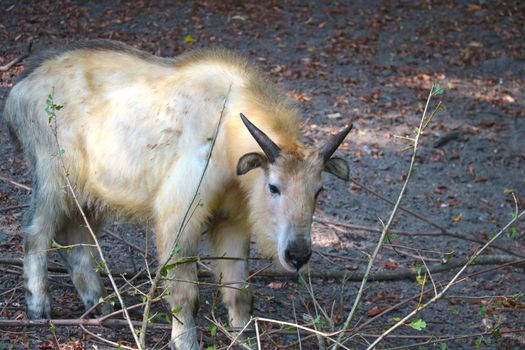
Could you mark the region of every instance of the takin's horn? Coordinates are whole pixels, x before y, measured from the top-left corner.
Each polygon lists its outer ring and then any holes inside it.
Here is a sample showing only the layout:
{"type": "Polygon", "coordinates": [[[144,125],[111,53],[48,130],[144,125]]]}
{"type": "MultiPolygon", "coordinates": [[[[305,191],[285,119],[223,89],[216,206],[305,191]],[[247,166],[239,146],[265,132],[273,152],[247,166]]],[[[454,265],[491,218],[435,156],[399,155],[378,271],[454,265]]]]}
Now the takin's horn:
{"type": "Polygon", "coordinates": [[[351,124],[347,126],[330,140],[323,147],[320,151],[320,153],[324,161],[325,162],[329,160],[332,155],[343,141],[352,128],[354,126],[351,124]]]}
{"type": "Polygon", "coordinates": [[[268,158],[268,159],[272,164],[281,152],[280,148],[263,132],[259,129],[245,117],[243,113],[240,113],[240,117],[250,133],[254,138],[268,158]]]}

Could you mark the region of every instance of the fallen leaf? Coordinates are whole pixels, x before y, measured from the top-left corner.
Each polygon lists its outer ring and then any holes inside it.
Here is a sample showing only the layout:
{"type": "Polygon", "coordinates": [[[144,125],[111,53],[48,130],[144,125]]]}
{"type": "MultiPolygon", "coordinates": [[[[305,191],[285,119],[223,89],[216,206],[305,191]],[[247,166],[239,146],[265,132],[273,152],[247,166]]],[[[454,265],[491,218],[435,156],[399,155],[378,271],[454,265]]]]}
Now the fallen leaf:
{"type": "Polygon", "coordinates": [[[188,43],[193,43],[197,41],[192,37],[192,35],[191,34],[187,34],[184,39],[185,42],[188,43]]]}
{"type": "Polygon", "coordinates": [[[453,215],[452,217],[452,221],[454,222],[458,222],[460,221],[462,217],[462,213],[461,213],[457,215],[453,215]]]}
{"type": "Polygon", "coordinates": [[[285,282],[279,281],[275,281],[271,282],[266,286],[272,289],[280,289],[284,287],[285,282]]]}
{"type": "Polygon", "coordinates": [[[449,188],[445,185],[436,185],[436,187],[434,189],[434,193],[440,194],[444,190],[449,188]]]}
{"type": "Polygon", "coordinates": [[[369,317],[373,317],[376,316],[388,308],[384,306],[377,306],[377,305],[375,306],[367,312],[367,316],[369,317]]]}
{"type": "Polygon", "coordinates": [[[385,264],[385,268],[392,270],[397,269],[399,267],[399,263],[392,259],[389,259],[385,264]]]}
{"type": "Polygon", "coordinates": [[[515,101],[515,99],[511,96],[507,94],[506,93],[503,97],[503,100],[508,103],[514,103],[515,101]]]}

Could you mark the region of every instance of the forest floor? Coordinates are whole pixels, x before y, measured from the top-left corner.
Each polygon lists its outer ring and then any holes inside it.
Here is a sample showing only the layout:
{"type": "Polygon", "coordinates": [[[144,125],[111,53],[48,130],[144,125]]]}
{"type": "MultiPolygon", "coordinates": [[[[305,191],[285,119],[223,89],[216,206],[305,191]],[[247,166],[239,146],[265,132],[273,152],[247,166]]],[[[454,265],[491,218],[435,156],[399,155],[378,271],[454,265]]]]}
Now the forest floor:
{"type": "MultiPolygon", "coordinates": [[[[420,218],[401,210],[372,270],[401,276],[408,268],[425,275],[424,261],[431,269],[452,258],[467,258],[511,220],[515,212],[514,195],[521,209],[525,206],[525,3],[521,1],[205,1],[185,2],[95,1],[5,1],[0,2],[0,66],[27,51],[29,41],[33,43],[31,55],[50,48],[59,48],[78,40],[100,38],[119,40],[160,56],[174,56],[192,48],[218,45],[240,51],[261,67],[296,100],[304,116],[303,132],[309,143],[318,145],[351,120],[355,128],[340,150],[351,166],[352,182],[345,183],[327,175],[324,193],[320,196],[313,227],[312,294],[298,278],[273,272],[254,276],[254,315],[295,323],[328,332],[339,329],[349,312],[361,283],[331,275],[330,271],[347,272],[349,278],[363,271],[379,239],[379,230],[393,208],[379,195],[395,202],[407,173],[411,152],[404,149],[411,144],[395,135],[412,135],[418,124],[432,83],[441,85],[445,91],[432,102],[442,101],[445,107],[432,121],[423,136],[411,182],[401,204],[420,218]],[[326,311],[327,317],[315,310],[318,304],[326,311]]],[[[497,259],[490,265],[469,267],[464,274],[472,276],[452,287],[442,299],[419,313],[414,319],[394,332],[376,348],[461,349],[525,349],[525,272],[522,266],[501,263],[525,258],[525,223],[517,222],[483,253],[497,259]]],[[[15,148],[2,124],[0,138],[0,349],[18,348],[61,349],[108,348],[107,344],[77,327],[6,327],[2,320],[26,320],[21,265],[23,250],[21,220],[30,196],[31,177],[22,153],[15,148]]],[[[433,285],[428,277],[420,299],[422,287],[413,273],[409,278],[370,279],[345,345],[352,349],[362,349],[395,322],[432,296],[433,285]],[[405,300],[409,301],[374,319],[381,312],[405,300]]],[[[220,305],[215,310],[216,287],[203,287],[198,322],[204,348],[226,348],[229,340],[208,321],[212,315],[226,323],[225,309],[220,305]]],[[[319,349],[318,338],[277,324],[260,323],[263,349],[319,349]]],[[[84,310],[66,273],[50,272],[54,319],[78,319],[84,310]]],[[[134,272],[144,266],[144,254],[106,233],[100,241],[112,271],[134,272]]],[[[109,223],[107,228],[142,250],[146,249],[144,227],[128,223],[109,223]]],[[[128,328],[88,327],[95,335],[124,345],[133,346],[128,328]]],[[[14,82],[25,67],[25,60],[0,74],[0,111],[14,82]]],[[[148,347],[161,349],[169,339],[169,331],[159,326],[148,330],[148,347]]],[[[430,276],[439,290],[458,272],[459,267],[430,276]]],[[[50,253],[50,266],[62,267],[58,257],[50,253]]],[[[126,304],[141,302],[137,296],[125,295],[126,304]]],[[[131,313],[133,320],[142,320],[142,310],[131,313]]]]}

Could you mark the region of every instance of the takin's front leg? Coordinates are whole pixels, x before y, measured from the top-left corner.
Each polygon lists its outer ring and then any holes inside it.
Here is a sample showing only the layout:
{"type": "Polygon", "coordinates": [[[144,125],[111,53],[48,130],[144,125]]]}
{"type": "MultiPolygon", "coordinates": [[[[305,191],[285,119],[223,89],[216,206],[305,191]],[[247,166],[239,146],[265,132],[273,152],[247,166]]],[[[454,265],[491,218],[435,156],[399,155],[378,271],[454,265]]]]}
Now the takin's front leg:
{"type": "Polygon", "coordinates": [[[252,306],[252,292],[250,284],[246,282],[249,272],[247,259],[249,254],[249,249],[250,239],[249,228],[241,222],[237,222],[225,220],[215,223],[210,230],[210,242],[213,248],[215,256],[235,258],[239,260],[232,260],[228,259],[218,260],[216,265],[217,269],[216,272],[217,278],[222,285],[221,290],[222,297],[224,304],[228,307],[229,324],[234,327],[243,327],[249,322],[252,306]]]}
{"type": "Polygon", "coordinates": [[[177,241],[174,241],[176,235],[176,231],[168,231],[161,228],[157,228],[157,244],[159,255],[159,261],[164,262],[169,258],[167,265],[171,265],[164,280],[165,292],[164,298],[168,303],[173,314],[172,321],[172,331],[170,345],[171,350],[199,350],[199,345],[196,328],[195,319],[199,304],[199,294],[197,268],[196,263],[186,263],[174,266],[181,258],[198,256],[198,243],[200,239],[200,229],[195,228],[190,224],[186,228],[177,241]]]}

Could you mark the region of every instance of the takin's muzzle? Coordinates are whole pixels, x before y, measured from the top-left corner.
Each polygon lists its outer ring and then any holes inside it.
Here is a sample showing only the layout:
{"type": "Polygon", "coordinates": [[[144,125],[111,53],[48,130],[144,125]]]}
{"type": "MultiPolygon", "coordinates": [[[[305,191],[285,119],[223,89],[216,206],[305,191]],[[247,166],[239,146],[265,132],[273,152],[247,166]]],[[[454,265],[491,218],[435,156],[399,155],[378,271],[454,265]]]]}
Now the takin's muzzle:
{"type": "Polygon", "coordinates": [[[287,247],[285,251],[285,259],[288,264],[294,267],[297,271],[308,262],[312,254],[311,247],[310,243],[303,239],[299,238],[289,242],[287,247]]]}

